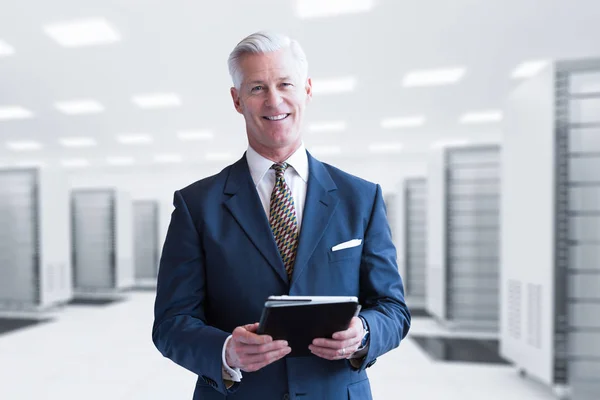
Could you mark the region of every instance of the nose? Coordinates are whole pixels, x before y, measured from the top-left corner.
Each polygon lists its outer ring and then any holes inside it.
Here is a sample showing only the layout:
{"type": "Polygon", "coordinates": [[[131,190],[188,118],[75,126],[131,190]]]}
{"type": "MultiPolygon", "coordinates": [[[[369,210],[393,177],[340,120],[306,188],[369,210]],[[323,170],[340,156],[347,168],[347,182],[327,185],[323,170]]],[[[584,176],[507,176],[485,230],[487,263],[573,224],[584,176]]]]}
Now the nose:
{"type": "Polygon", "coordinates": [[[267,97],[265,101],[265,105],[268,107],[272,107],[274,108],[280,105],[282,101],[282,97],[280,92],[275,88],[268,91],[267,97]]]}

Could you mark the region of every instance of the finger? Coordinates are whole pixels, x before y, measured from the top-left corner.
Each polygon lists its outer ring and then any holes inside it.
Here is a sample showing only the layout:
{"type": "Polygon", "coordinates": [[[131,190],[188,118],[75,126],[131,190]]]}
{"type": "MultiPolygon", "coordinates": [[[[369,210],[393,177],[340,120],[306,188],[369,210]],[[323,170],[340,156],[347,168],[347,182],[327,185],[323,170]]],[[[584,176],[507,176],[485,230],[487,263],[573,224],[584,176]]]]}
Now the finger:
{"type": "Polygon", "coordinates": [[[268,335],[258,335],[248,330],[244,327],[237,327],[232,333],[232,339],[237,342],[249,344],[263,344],[271,342],[272,338],[268,335]]]}
{"type": "Polygon", "coordinates": [[[242,370],[247,372],[251,372],[256,371],[282,358],[291,352],[291,347],[285,347],[280,349],[275,350],[259,355],[255,355],[251,356],[244,360],[242,370]]]}
{"type": "Polygon", "coordinates": [[[350,358],[357,350],[360,344],[356,344],[352,346],[339,349],[335,349],[310,345],[309,348],[311,352],[324,358],[332,360],[350,358]]]}
{"type": "Polygon", "coordinates": [[[269,352],[274,350],[278,350],[288,346],[287,341],[282,340],[278,340],[269,343],[257,345],[254,344],[236,343],[236,354],[260,354],[269,352]]]}
{"type": "Polygon", "coordinates": [[[347,358],[351,356],[355,351],[350,349],[345,349],[345,353],[340,349],[338,350],[334,349],[326,348],[310,345],[309,348],[312,353],[322,358],[330,360],[338,360],[347,358]]]}
{"type": "Polygon", "coordinates": [[[357,335],[362,336],[361,334],[363,329],[361,320],[357,317],[353,317],[349,326],[347,330],[335,332],[332,336],[333,339],[342,340],[349,339],[357,335]]]}
{"type": "Polygon", "coordinates": [[[344,340],[326,339],[322,338],[318,338],[313,340],[312,344],[316,346],[333,349],[339,349],[353,346],[354,344],[359,343],[362,339],[358,336],[344,340]]]}

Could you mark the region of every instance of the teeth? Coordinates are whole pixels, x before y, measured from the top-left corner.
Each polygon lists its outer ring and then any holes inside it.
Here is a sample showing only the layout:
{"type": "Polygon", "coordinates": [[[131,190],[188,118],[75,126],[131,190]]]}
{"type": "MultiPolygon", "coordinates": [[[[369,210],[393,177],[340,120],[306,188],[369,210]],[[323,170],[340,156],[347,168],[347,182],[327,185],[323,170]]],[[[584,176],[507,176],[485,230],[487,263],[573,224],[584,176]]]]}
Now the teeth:
{"type": "Polygon", "coordinates": [[[269,117],[267,116],[266,118],[270,120],[275,121],[283,119],[288,115],[286,114],[280,114],[280,115],[269,117]]]}

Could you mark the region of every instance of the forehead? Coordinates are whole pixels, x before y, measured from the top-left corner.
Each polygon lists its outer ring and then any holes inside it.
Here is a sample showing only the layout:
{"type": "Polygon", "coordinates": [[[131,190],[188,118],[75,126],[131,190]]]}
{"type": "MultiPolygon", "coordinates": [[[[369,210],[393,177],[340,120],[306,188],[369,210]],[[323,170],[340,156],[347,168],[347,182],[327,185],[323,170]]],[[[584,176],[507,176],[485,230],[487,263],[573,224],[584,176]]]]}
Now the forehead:
{"type": "Polygon", "coordinates": [[[299,69],[297,64],[290,49],[282,49],[275,52],[271,52],[262,54],[245,54],[241,60],[240,66],[244,82],[261,81],[276,80],[285,77],[298,77],[299,69]]]}

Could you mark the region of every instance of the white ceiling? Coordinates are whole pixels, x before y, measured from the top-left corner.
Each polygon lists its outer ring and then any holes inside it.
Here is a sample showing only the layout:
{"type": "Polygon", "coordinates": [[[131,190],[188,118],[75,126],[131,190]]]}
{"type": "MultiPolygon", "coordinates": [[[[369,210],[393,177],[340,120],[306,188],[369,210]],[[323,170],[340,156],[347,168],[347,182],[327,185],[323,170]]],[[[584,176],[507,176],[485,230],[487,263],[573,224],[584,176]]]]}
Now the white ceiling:
{"type": "Polygon", "coordinates": [[[232,109],[226,60],[233,46],[248,33],[263,29],[280,30],[299,40],[309,59],[309,72],[314,80],[353,75],[358,81],[353,93],[317,95],[309,106],[308,122],[346,120],[347,130],[340,133],[305,133],[306,146],[341,145],[343,157],[362,153],[371,142],[403,142],[405,154],[425,152],[436,139],[499,138],[501,122],[469,126],[458,124],[459,116],[468,111],[502,109],[505,96],[517,82],[509,77],[513,69],[524,60],[600,57],[600,0],[424,0],[418,1],[378,0],[371,12],[323,19],[303,20],[295,16],[295,0],[224,0],[209,2],[194,0],[0,0],[0,39],[15,48],[15,54],[0,58],[0,106],[19,105],[35,113],[32,119],[0,121],[0,161],[41,160],[52,163],[65,158],[86,157],[96,166],[108,156],[132,156],[141,162],[150,161],[155,154],[180,153],[186,161],[203,161],[207,152],[231,151],[237,157],[246,146],[243,118],[232,109]],[[43,25],[91,17],[103,17],[117,29],[123,39],[115,44],[81,48],[63,48],[43,33],[43,25]],[[424,88],[404,88],[401,84],[403,75],[410,70],[460,66],[467,68],[464,78],[455,85],[424,88]],[[178,93],[183,103],[178,108],[141,111],[131,100],[133,95],[156,92],[178,93]],[[57,111],[53,103],[80,98],[94,99],[105,105],[104,113],[69,117],[57,111]],[[427,122],[419,128],[385,130],[380,127],[381,118],[424,115],[427,122]],[[65,149],[58,142],[59,137],[86,136],[95,137],[99,145],[88,149],[65,149]],[[153,144],[133,147],[117,143],[115,136],[126,133],[149,133],[156,139],[153,144]],[[176,135],[177,131],[211,129],[216,138],[203,142],[180,142],[176,135]],[[6,149],[6,140],[40,140],[44,148],[30,152],[16,152],[6,149]]]}

